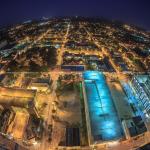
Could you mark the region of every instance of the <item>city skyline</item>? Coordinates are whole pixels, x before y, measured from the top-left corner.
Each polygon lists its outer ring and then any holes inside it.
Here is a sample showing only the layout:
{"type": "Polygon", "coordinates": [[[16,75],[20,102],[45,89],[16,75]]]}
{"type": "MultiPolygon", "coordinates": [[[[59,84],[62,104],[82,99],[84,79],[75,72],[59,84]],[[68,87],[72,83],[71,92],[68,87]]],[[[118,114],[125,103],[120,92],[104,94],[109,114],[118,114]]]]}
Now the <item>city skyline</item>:
{"type": "Polygon", "coordinates": [[[0,149],[11,150],[49,150],[64,149],[68,150],[72,149],[81,150],[129,150],[133,149],[140,150],[150,150],[150,23],[149,2],[146,0],[141,1],[129,0],[124,1],[118,0],[79,0],[73,1],[65,0],[61,1],[43,0],[33,1],[15,0],[11,1],[5,0],[5,2],[1,2],[0,9],[1,16],[0,21],[0,149]],[[8,25],[5,27],[1,25],[8,25]]]}
{"type": "Polygon", "coordinates": [[[1,16],[0,26],[4,26],[22,22],[32,19],[37,19],[37,20],[43,17],[48,17],[48,18],[60,16],[74,16],[95,17],[103,17],[107,19],[123,21],[123,22],[133,24],[140,27],[150,30],[150,25],[149,16],[150,18],[149,8],[150,2],[147,0],[141,1],[143,0],[137,0],[139,1],[134,0],[130,1],[130,0],[123,1],[115,0],[100,0],[102,1],[94,0],[95,1],[89,0],[85,1],[85,0],[80,1],[78,0],[72,2],[72,1],[65,0],[61,1],[55,0],[57,1],[47,1],[49,0],[41,1],[41,0],[37,2],[38,1],[32,0],[34,1],[23,1],[15,0],[13,1],[5,1],[1,2],[0,10],[1,16]]]}

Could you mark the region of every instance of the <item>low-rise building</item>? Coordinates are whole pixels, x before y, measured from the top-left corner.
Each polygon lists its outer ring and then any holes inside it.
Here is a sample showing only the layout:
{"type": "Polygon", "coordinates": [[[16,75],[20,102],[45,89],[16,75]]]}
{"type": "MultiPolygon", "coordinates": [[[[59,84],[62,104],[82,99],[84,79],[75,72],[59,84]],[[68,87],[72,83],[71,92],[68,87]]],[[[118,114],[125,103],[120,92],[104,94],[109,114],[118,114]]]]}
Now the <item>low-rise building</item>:
{"type": "Polygon", "coordinates": [[[50,86],[46,83],[31,83],[28,88],[29,89],[31,89],[39,91],[44,92],[48,91],[49,87],[50,86]]]}
{"type": "Polygon", "coordinates": [[[0,41],[0,49],[4,47],[8,44],[7,41],[8,40],[2,40],[4,41],[0,41]]]}
{"type": "Polygon", "coordinates": [[[7,109],[14,107],[16,107],[28,110],[29,114],[34,114],[32,115],[38,116],[38,113],[36,107],[36,90],[28,90],[24,89],[14,88],[2,87],[1,85],[0,90],[0,105],[4,107],[5,108],[9,108],[7,109]]]}
{"type": "Polygon", "coordinates": [[[150,117],[150,76],[148,75],[136,75],[138,76],[134,76],[131,82],[136,95],[137,95],[139,104],[143,110],[143,111],[147,117],[150,117]]]}
{"type": "Polygon", "coordinates": [[[36,79],[31,81],[28,87],[28,89],[36,90],[40,92],[48,92],[50,89],[51,80],[48,78],[43,78],[45,79],[39,78],[36,79]]]}

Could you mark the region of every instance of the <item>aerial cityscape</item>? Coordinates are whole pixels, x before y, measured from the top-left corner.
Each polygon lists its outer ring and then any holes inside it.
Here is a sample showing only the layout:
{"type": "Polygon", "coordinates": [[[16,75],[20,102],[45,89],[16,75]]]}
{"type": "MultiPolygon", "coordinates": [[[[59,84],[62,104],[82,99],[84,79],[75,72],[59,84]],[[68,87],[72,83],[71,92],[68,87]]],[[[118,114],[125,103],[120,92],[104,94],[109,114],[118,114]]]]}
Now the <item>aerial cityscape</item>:
{"type": "Polygon", "coordinates": [[[131,24],[99,17],[91,17],[72,16],[68,17],[53,17],[49,18],[33,19],[13,24],[0,28],[0,150],[98,150],[150,150],[150,33],[147,29],[131,24]]]}

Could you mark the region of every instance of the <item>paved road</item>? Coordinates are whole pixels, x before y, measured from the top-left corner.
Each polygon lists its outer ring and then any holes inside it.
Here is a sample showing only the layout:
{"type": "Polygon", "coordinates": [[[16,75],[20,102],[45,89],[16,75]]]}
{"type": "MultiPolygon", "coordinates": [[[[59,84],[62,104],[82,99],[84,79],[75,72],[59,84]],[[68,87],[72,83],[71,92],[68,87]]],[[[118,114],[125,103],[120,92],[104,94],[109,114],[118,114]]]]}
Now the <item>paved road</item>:
{"type": "Polygon", "coordinates": [[[70,29],[70,21],[68,24],[66,33],[64,37],[63,43],[61,47],[58,51],[58,52],[57,56],[58,54],[57,58],[58,56],[57,61],[58,61],[57,64],[59,67],[62,63],[63,59],[63,55],[65,47],[65,45],[68,40],[68,38],[67,40],[70,29]]]}
{"type": "Polygon", "coordinates": [[[50,142],[48,140],[49,135],[48,134],[48,126],[49,124],[53,124],[52,116],[51,112],[52,113],[53,106],[53,102],[58,99],[57,98],[55,91],[57,87],[57,81],[55,77],[54,81],[52,75],[51,77],[53,81],[52,87],[52,91],[50,95],[49,94],[49,98],[47,102],[48,104],[47,110],[45,114],[45,119],[46,117],[45,124],[45,129],[43,134],[44,136],[40,146],[38,149],[41,150],[48,150],[50,147],[50,142]]]}

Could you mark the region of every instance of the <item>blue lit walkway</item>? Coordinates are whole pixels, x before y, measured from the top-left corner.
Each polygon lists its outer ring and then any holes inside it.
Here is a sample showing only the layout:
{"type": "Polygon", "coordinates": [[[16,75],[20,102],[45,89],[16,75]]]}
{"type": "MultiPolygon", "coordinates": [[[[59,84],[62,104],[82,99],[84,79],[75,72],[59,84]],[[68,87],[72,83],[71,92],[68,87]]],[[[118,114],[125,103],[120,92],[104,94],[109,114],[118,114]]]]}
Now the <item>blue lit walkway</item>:
{"type": "Polygon", "coordinates": [[[95,71],[88,71],[83,74],[83,76],[85,84],[85,88],[87,96],[87,100],[89,109],[89,113],[91,124],[91,130],[94,141],[106,141],[118,139],[122,137],[123,137],[123,132],[120,121],[119,122],[118,116],[111,97],[109,89],[105,80],[105,78],[103,74],[95,71]]]}

